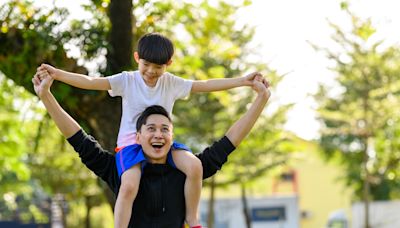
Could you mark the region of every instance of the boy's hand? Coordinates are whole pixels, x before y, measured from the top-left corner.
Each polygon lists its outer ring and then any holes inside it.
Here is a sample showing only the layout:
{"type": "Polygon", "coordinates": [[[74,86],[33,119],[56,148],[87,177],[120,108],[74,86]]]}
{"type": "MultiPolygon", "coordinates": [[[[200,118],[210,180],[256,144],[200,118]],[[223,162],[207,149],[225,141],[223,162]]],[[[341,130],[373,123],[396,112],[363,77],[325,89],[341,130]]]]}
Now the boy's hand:
{"type": "Polygon", "coordinates": [[[34,86],[35,93],[37,94],[40,99],[45,93],[50,91],[50,88],[54,79],[51,77],[50,76],[47,71],[43,70],[41,71],[37,71],[33,78],[32,77],[32,82],[34,86]]]}
{"type": "Polygon", "coordinates": [[[43,71],[47,71],[49,75],[50,76],[54,79],[58,80],[57,79],[58,73],[58,69],[48,64],[40,64],[42,65],[37,68],[37,72],[43,71]]]}
{"type": "Polygon", "coordinates": [[[251,73],[247,75],[243,76],[244,82],[243,82],[245,86],[252,86],[253,84],[254,79],[257,77],[262,77],[262,75],[258,72],[255,72],[251,73]]]}

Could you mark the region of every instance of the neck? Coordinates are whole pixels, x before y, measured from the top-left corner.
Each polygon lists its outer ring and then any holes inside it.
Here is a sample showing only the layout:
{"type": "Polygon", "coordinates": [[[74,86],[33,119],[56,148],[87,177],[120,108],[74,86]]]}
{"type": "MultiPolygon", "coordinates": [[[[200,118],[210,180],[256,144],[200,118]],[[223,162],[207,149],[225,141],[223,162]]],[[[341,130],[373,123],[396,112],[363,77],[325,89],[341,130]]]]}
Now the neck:
{"type": "Polygon", "coordinates": [[[157,80],[159,79],[151,80],[150,80],[143,78],[144,81],[147,86],[151,87],[155,87],[157,83],[157,80]]]}
{"type": "Polygon", "coordinates": [[[152,164],[166,164],[167,160],[166,158],[160,159],[154,159],[148,158],[148,162],[152,164]]]}

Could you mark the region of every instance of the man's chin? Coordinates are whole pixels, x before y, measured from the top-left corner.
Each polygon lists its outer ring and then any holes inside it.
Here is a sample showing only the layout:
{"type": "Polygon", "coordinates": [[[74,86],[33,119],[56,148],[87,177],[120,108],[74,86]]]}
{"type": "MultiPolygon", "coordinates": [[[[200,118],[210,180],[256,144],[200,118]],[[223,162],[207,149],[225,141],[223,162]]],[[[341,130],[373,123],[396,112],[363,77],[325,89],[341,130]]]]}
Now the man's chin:
{"type": "Polygon", "coordinates": [[[154,157],[160,158],[168,156],[167,155],[168,151],[164,148],[153,148],[152,155],[154,155],[154,157]]]}

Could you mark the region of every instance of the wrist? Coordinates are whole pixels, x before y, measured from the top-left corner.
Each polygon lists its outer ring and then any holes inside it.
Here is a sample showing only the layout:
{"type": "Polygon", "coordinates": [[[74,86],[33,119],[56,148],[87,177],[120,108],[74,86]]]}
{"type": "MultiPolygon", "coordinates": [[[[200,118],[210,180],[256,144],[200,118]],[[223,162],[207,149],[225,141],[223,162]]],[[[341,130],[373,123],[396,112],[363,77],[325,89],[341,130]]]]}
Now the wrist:
{"type": "Polygon", "coordinates": [[[58,80],[59,80],[60,76],[62,75],[62,71],[59,69],[55,69],[53,76],[52,74],[53,79],[58,80]]]}
{"type": "Polygon", "coordinates": [[[41,91],[40,91],[38,95],[38,97],[41,99],[39,100],[44,100],[48,99],[51,95],[50,89],[45,90],[41,91]]]}
{"type": "Polygon", "coordinates": [[[269,99],[271,94],[269,90],[268,89],[264,89],[260,91],[259,90],[258,95],[264,99],[268,100],[269,99]]]}
{"type": "Polygon", "coordinates": [[[252,82],[247,79],[249,78],[245,77],[241,77],[237,79],[239,80],[238,82],[238,86],[252,86],[252,82]]]}

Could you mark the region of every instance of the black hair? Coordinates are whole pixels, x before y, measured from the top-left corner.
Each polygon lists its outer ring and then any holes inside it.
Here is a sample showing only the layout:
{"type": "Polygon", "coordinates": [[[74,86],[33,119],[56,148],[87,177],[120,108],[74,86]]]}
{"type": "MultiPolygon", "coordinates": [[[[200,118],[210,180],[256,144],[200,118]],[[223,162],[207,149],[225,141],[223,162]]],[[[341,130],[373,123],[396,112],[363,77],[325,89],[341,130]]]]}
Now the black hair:
{"type": "Polygon", "coordinates": [[[174,53],[174,47],[172,41],[166,37],[158,33],[148,33],[141,37],[138,43],[138,54],[140,59],[143,59],[151,63],[159,64],[160,65],[167,64],[172,57],[174,53]]]}
{"type": "Polygon", "coordinates": [[[141,128],[142,125],[145,125],[147,120],[150,115],[157,114],[162,115],[168,118],[168,119],[171,123],[171,119],[168,113],[162,106],[157,105],[153,105],[148,107],[140,114],[140,115],[136,123],[136,128],[137,132],[139,132],[141,128]]]}

